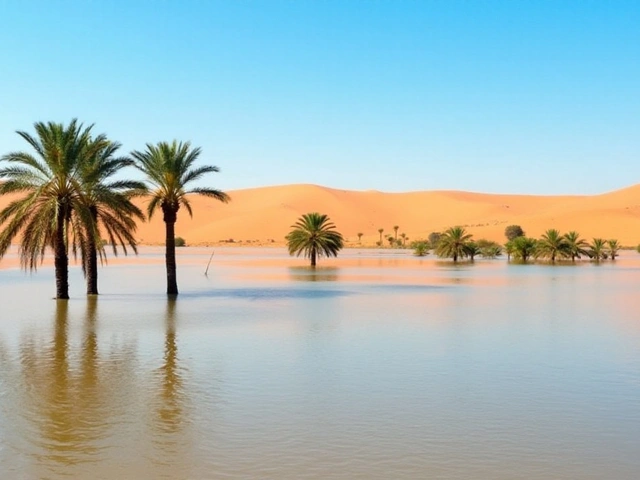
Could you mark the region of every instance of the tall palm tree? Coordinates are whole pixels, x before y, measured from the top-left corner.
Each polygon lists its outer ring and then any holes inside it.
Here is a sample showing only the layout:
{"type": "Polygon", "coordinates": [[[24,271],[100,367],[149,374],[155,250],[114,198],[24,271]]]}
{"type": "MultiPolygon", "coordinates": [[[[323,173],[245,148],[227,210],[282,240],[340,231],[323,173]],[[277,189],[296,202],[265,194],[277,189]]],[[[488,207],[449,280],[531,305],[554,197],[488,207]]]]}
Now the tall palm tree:
{"type": "Polygon", "coordinates": [[[379,228],[378,231],[380,235],[380,246],[382,246],[382,235],[384,231],[384,229],[383,228],[379,228]]]}
{"type": "Polygon", "coordinates": [[[621,246],[618,241],[619,240],[613,239],[612,239],[607,242],[609,246],[609,252],[608,252],[611,259],[611,260],[615,260],[619,253],[621,246]]]}
{"type": "Polygon", "coordinates": [[[359,243],[361,243],[361,239],[363,235],[363,233],[359,233],[361,232],[357,233],[359,243]]]}
{"type": "Polygon", "coordinates": [[[137,254],[137,243],[133,235],[136,229],[135,219],[143,220],[144,216],[138,207],[131,202],[132,195],[142,195],[146,190],[146,186],[140,182],[128,180],[112,180],[111,177],[125,167],[133,165],[133,161],[127,158],[114,156],[121,145],[116,142],[109,142],[103,135],[91,140],[99,145],[94,149],[94,155],[86,159],[82,166],[82,184],[85,204],[89,209],[91,215],[93,232],[88,232],[83,250],[83,266],[87,281],[87,294],[98,294],[98,275],[97,271],[98,255],[103,263],[106,258],[104,245],[100,235],[102,231],[106,236],[116,257],[119,244],[126,256],[128,245],[137,254]]]}
{"type": "Polygon", "coordinates": [[[397,240],[398,233],[399,227],[400,226],[396,225],[394,226],[393,227],[393,228],[395,235],[394,239],[397,240]]]}
{"type": "Polygon", "coordinates": [[[342,235],[336,231],[335,226],[329,219],[327,215],[312,212],[301,216],[298,220],[291,228],[293,229],[286,237],[288,248],[290,255],[300,256],[301,254],[310,259],[310,263],[312,267],[316,266],[317,257],[328,256],[337,256],[339,250],[343,248],[344,243],[342,235]]]}
{"type": "Polygon", "coordinates": [[[457,262],[459,257],[464,257],[466,254],[468,245],[473,235],[467,233],[464,228],[457,226],[447,229],[441,236],[436,248],[436,254],[441,257],[452,258],[454,262],[457,262]]]}
{"type": "Polygon", "coordinates": [[[401,237],[403,246],[406,246],[406,241],[407,237],[406,233],[401,233],[400,236],[401,237]]]}
{"type": "Polygon", "coordinates": [[[535,254],[537,246],[537,240],[529,237],[519,236],[507,243],[507,249],[511,251],[511,255],[515,258],[520,259],[523,263],[527,262],[529,258],[535,254]]]}
{"type": "Polygon", "coordinates": [[[568,248],[568,244],[565,237],[556,229],[549,229],[542,235],[540,240],[537,243],[537,247],[535,253],[535,258],[549,258],[552,264],[554,263],[558,257],[562,257],[569,256],[568,248]]]}
{"type": "Polygon", "coordinates": [[[166,233],[165,250],[167,285],[167,295],[178,295],[176,268],[175,243],[175,225],[179,208],[184,207],[191,217],[193,213],[187,195],[196,194],[207,196],[225,203],[231,200],[227,194],[219,190],[207,187],[188,187],[208,173],[214,173],[219,171],[218,167],[209,165],[199,166],[194,165],[201,152],[201,148],[192,148],[190,142],[160,142],[156,145],[146,144],[146,152],[136,151],[131,153],[137,168],[146,175],[150,199],[147,209],[147,214],[150,220],[156,209],[162,210],[166,233]]]}
{"type": "Polygon", "coordinates": [[[564,236],[567,246],[567,252],[571,259],[574,263],[576,258],[580,259],[582,255],[588,255],[587,249],[588,245],[586,241],[580,237],[578,232],[574,231],[570,231],[564,236]]]}
{"type": "Polygon", "coordinates": [[[70,241],[75,246],[85,238],[87,225],[91,225],[91,215],[83,199],[82,182],[80,172],[83,161],[95,153],[91,150],[97,146],[91,142],[91,126],[85,128],[74,119],[67,125],[51,122],[38,122],[34,124],[35,136],[23,131],[17,131],[18,135],[28,143],[35,153],[13,152],[4,155],[0,160],[9,164],[0,169],[0,180],[4,181],[0,187],[0,194],[24,194],[19,198],[12,201],[0,212],[0,225],[5,225],[0,234],[0,258],[5,254],[14,239],[20,237],[20,257],[23,268],[33,270],[41,263],[47,248],[52,248],[54,256],[56,291],[56,299],[69,299],[68,266],[70,241]]]}
{"type": "Polygon", "coordinates": [[[590,249],[589,254],[592,259],[598,264],[601,260],[606,258],[607,253],[606,252],[606,241],[601,238],[594,238],[592,242],[589,246],[590,249]]]}

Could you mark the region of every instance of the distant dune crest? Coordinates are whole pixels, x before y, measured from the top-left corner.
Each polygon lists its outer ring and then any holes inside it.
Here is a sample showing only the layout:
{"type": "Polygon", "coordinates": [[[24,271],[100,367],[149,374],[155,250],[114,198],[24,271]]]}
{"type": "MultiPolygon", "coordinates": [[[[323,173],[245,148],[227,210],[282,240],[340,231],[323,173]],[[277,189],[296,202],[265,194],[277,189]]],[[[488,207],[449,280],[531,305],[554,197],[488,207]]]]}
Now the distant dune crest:
{"type": "MultiPolygon", "coordinates": [[[[215,244],[222,241],[245,244],[284,244],[284,238],[291,226],[301,214],[316,211],[327,214],[350,244],[359,244],[357,233],[362,233],[362,245],[374,245],[379,239],[379,229],[384,228],[383,236],[394,235],[393,226],[399,226],[398,234],[405,233],[409,241],[427,237],[430,232],[443,230],[449,226],[462,225],[477,237],[504,243],[504,228],[511,224],[521,225],[527,235],[537,237],[550,227],[564,232],[575,229],[586,239],[595,237],[616,238],[625,246],[640,244],[640,184],[604,194],[589,196],[545,196],[488,194],[454,191],[430,191],[399,193],[387,193],[376,191],[349,191],[308,184],[295,184],[228,191],[233,201],[226,205],[203,197],[191,198],[195,217],[179,216],[175,233],[186,240],[189,245],[215,244]]],[[[151,223],[140,224],[137,236],[143,244],[162,244],[164,240],[164,227],[161,216],[156,216],[151,223]]],[[[0,206],[7,205],[9,198],[0,199],[0,206]]]]}

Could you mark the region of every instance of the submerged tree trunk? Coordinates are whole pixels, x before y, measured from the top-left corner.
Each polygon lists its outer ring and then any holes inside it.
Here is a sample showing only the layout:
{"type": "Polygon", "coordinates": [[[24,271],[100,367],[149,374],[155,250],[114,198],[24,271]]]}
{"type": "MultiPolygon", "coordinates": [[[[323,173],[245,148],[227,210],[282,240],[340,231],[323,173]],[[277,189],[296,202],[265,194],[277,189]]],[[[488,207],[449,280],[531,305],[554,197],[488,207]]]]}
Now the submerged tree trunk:
{"type": "Polygon", "coordinates": [[[178,293],[176,267],[175,236],[175,223],[178,212],[172,211],[168,208],[164,209],[164,218],[166,229],[166,242],[165,255],[167,279],[167,295],[177,295],[178,293]]]}
{"type": "Polygon", "coordinates": [[[58,213],[54,245],[54,261],[55,269],[56,291],[56,299],[69,299],[68,268],[68,259],[67,248],[65,238],[65,211],[60,207],[58,213]]]}
{"type": "Polygon", "coordinates": [[[87,260],[85,266],[85,270],[87,285],[87,295],[98,295],[98,280],[97,251],[95,239],[91,239],[88,241],[87,252],[87,260]]]}
{"type": "MultiPolygon", "coordinates": [[[[87,258],[85,264],[85,272],[87,284],[87,295],[98,295],[98,268],[96,239],[92,234],[92,232],[87,232],[87,258]]],[[[92,210],[92,216],[94,223],[94,225],[97,224],[97,213],[92,210]]]]}

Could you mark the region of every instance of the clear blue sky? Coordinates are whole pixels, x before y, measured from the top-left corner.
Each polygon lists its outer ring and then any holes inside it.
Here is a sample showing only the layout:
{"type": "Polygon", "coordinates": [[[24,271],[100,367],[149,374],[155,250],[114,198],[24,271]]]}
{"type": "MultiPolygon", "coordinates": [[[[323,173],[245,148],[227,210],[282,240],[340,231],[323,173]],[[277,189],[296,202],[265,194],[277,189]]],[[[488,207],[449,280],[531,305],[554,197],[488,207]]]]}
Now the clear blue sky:
{"type": "Polygon", "coordinates": [[[558,1],[446,1],[290,1],[27,1],[0,1],[0,153],[25,147],[14,131],[31,128],[35,120],[68,122],[74,116],[123,143],[125,151],[143,148],[145,143],[178,138],[203,147],[203,160],[222,168],[211,182],[224,190],[276,184],[313,183],[345,189],[396,191],[446,189],[515,193],[600,193],[640,182],[640,0],[558,1]]]}

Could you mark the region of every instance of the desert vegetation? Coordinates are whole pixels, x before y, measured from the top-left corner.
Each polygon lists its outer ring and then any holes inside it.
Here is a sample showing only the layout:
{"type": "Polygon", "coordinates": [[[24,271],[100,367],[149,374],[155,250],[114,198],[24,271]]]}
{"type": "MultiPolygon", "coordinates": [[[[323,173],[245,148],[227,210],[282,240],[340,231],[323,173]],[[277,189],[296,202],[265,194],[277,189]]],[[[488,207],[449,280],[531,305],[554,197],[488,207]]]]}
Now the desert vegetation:
{"type": "Polygon", "coordinates": [[[330,257],[332,256],[337,257],[339,251],[343,248],[344,244],[343,236],[337,231],[335,226],[326,215],[315,212],[312,212],[301,216],[295,224],[291,227],[292,229],[286,238],[289,254],[298,256],[303,255],[310,260],[311,267],[315,267],[317,263],[317,259],[323,256],[330,257]]]}
{"type": "Polygon", "coordinates": [[[137,253],[136,220],[144,220],[144,215],[132,201],[135,196],[149,196],[147,212],[150,219],[156,209],[162,210],[166,228],[167,294],[177,294],[175,255],[176,239],[174,229],[177,213],[181,206],[191,215],[192,211],[186,195],[190,193],[205,195],[224,202],[230,199],[223,191],[203,187],[187,188],[205,174],[219,171],[215,166],[193,166],[201,150],[180,142],[148,144],[145,152],[132,151],[131,157],[116,156],[121,144],[110,140],[103,134],[93,135],[93,124],[86,127],[75,119],[68,124],[35,122],[35,135],[21,130],[16,133],[29,145],[30,150],[7,153],[0,158],[0,195],[16,195],[0,212],[0,259],[5,255],[13,241],[18,241],[21,266],[28,270],[37,270],[48,250],[53,251],[57,299],[69,299],[69,255],[79,256],[86,279],[88,294],[98,294],[97,262],[106,260],[106,247],[110,245],[115,256],[120,248],[126,255],[128,248],[137,253]],[[127,167],[136,167],[147,176],[146,183],[126,179],[114,180],[127,167]]]}

